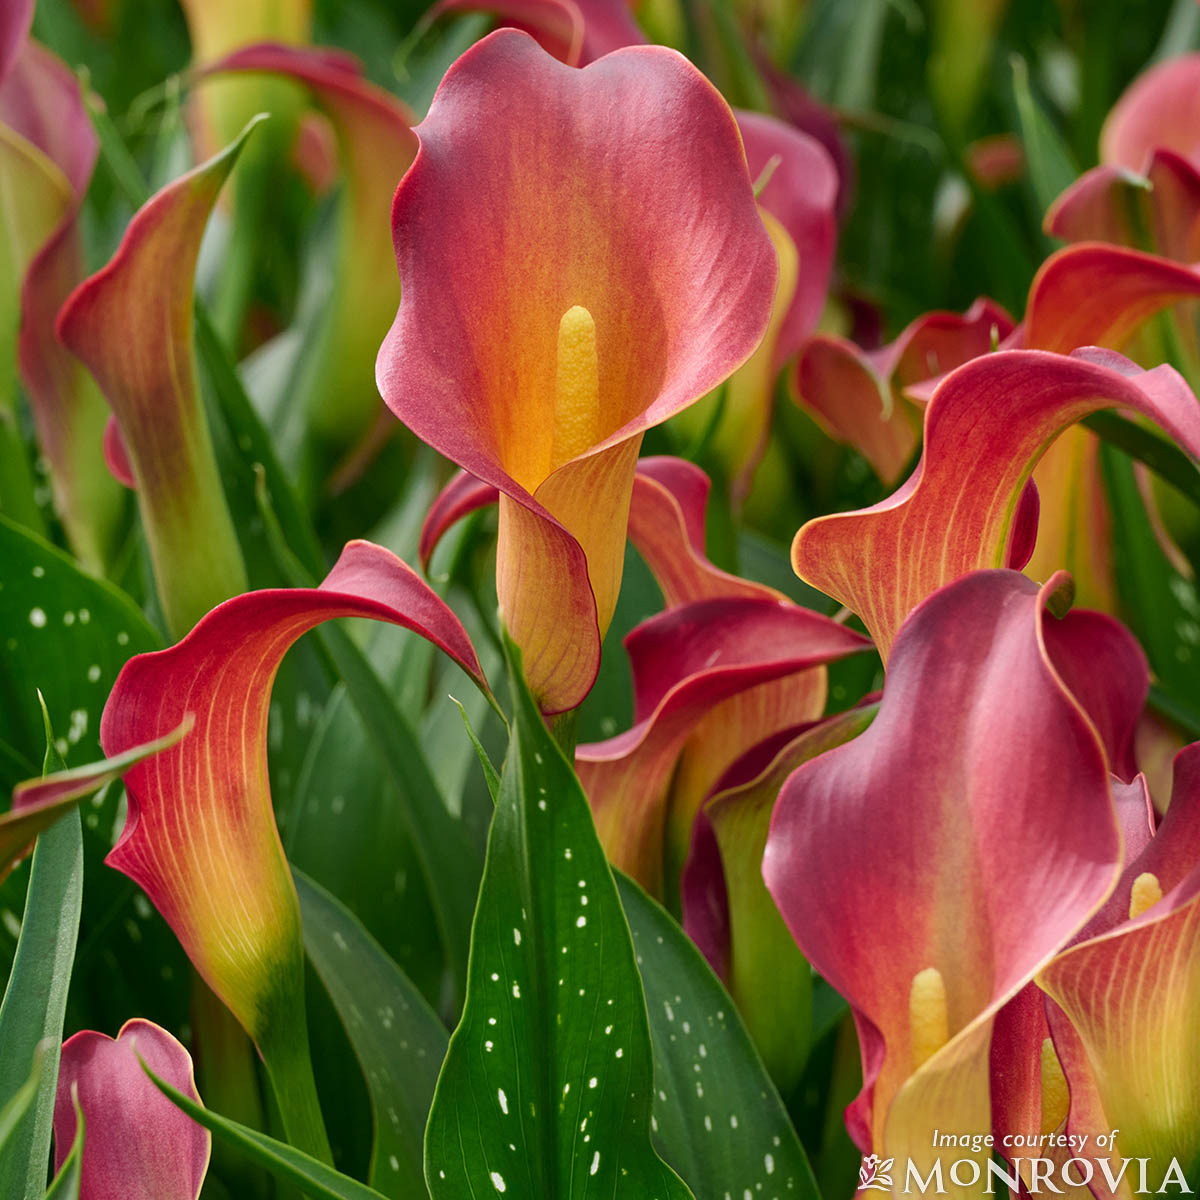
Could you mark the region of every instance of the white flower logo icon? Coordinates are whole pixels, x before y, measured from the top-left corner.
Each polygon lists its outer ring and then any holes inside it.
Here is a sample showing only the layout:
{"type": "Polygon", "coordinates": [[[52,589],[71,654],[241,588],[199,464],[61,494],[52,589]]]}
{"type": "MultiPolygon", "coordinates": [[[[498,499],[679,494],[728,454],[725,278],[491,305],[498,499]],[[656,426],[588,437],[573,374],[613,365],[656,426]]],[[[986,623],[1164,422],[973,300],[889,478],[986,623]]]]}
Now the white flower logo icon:
{"type": "Polygon", "coordinates": [[[860,1190],[876,1190],[886,1192],[890,1192],[892,1188],[892,1179],[890,1173],[894,1163],[894,1157],[882,1161],[878,1155],[872,1153],[864,1158],[859,1171],[860,1190]]]}

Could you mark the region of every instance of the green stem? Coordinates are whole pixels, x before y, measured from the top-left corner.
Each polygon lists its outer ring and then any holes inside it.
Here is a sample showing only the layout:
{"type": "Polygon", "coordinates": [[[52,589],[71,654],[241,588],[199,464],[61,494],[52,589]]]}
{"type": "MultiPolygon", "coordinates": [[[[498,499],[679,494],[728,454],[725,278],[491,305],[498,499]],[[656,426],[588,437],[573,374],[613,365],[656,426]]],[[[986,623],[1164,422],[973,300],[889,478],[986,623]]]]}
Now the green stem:
{"type": "Polygon", "coordinates": [[[555,714],[546,718],[547,725],[553,737],[569,763],[573,765],[578,732],[578,709],[572,709],[566,712],[555,714]]]}
{"type": "Polygon", "coordinates": [[[306,1019],[302,1008],[292,1009],[291,1019],[271,1022],[260,1041],[259,1046],[287,1140],[291,1146],[331,1166],[333,1159],[321,1111],[310,1057],[306,1019]]]}

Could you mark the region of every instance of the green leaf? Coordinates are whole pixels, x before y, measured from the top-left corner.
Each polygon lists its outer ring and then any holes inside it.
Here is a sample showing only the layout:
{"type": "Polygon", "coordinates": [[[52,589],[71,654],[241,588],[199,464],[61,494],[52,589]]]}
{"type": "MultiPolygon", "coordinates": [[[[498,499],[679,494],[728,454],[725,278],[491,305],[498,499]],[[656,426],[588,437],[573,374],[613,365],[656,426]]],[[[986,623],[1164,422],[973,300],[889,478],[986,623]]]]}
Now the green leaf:
{"type": "Polygon", "coordinates": [[[288,859],[341,901],[432,1002],[440,998],[443,972],[443,950],[424,874],[407,829],[400,796],[390,770],[374,748],[343,685],[338,687],[313,735],[292,806],[281,823],[288,859]]]}
{"type": "Polygon", "coordinates": [[[461,824],[449,813],[410,724],[361,651],[344,629],[328,624],[317,629],[316,636],[329,655],[376,751],[380,754],[397,789],[400,801],[398,808],[417,854],[433,904],[457,996],[462,994],[466,953],[470,938],[471,914],[479,876],[478,856],[467,841],[461,824]]]}
{"type": "Polygon", "coordinates": [[[1195,708],[1195,679],[1200,608],[1194,581],[1182,578],[1166,557],[1147,514],[1131,461],[1108,444],[1101,446],[1101,464],[1105,486],[1112,508],[1114,555],[1118,592],[1127,621],[1141,642],[1161,689],[1188,709],[1195,708]]]}
{"type": "Polygon", "coordinates": [[[691,1194],[653,1150],[649,1134],[653,1079],[649,1033],[632,946],[617,892],[578,780],[546,728],[510,656],[515,716],[473,929],[466,1006],[439,1078],[425,1141],[425,1174],[434,1200],[505,1194],[525,1200],[554,1200],[621,1195],[678,1200],[691,1194]]]}
{"type": "MultiPolygon", "coordinates": [[[[74,810],[40,836],[33,857],[24,920],[11,973],[0,1012],[0,1108],[7,1105],[26,1083],[28,1066],[40,1044],[49,1043],[39,1075],[36,1100],[7,1141],[0,1156],[0,1195],[9,1200],[44,1200],[64,1017],[75,952],[82,902],[83,870],[82,828],[78,812],[74,810]]],[[[46,716],[47,772],[61,765],[46,716]]]]}
{"type": "Polygon", "coordinates": [[[500,777],[487,752],[475,731],[470,717],[464,704],[451,695],[450,700],[459,710],[465,730],[478,758],[489,792],[494,803],[498,800],[500,785],[500,777]]]}
{"type": "Polygon", "coordinates": [[[1088,416],[1081,422],[1109,444],[1123,450],[1134,460],[1142,462],[1200,509],[1200,469],[1180,447],[1165,436],[1110,411],[1103,411],[1088,416]]]}
{"type": "Polygon", "coordinates": [[[1079,170],[1059,133],[1034,96],[1030,83],[1028,65],[1019,55],[1012,55],[1011,63],[1015,104],[1020,133],[1028,167],[1028,174],[1039,221],[1053,202],[1079,175],[1079,170]]]}
{"type": "Polygon", "coordinates": [[[306,952],[334,1004],[365,1075],[376,1125],[370,1175],[371,1185],[385,1195],[400,1200],[426,1194],[423,1174],[422,1143],[429,1111],[449,1034],[415,987],[340,902],[301,873],[296,873],[306,952]]]}
{"type": "Polygon", "coordinates": [[[31,1107],[37,1094],[42,1071],[44,1050],[35,1050],[33,1066],[29,1077],[17,1092],[0,1109],[0,1162],[4,1161],[7,1143],[31,1107]]]}
{"type": "Polygon", "coordinates": [[[668,913],[627,876],[617,874],[620,896],[632,931],[649,1014],[654,1051],[656,1093],[654,1111],[658,1144],[665,1158],[691,1186],[698,1200],[721,1200],[726,1196],[820,1198],[810,1166],[783,1104],[729,996],[697,948],[668,913]]]}
{"type": "Polygon", "coordinates": [[[140,1060],[147,1075],[159,1090],[179,1108],[218,1138],[240,1151],[252,1161],[263,1167],[282,1183],[298,1187],[312,1200],[386,1200],[380,1193],[280,1141],[241,1125],[199,1105],[154,1074],[144,1060],[140,1060]]]}
{"type": "Polygon", "coordinates": [[[78,1200],[81,1184],[82,1158],[85,1135],[85,1118],[77,1094],[72,1097],[76,1118],[76,1133],[70,1151],[46,1193],[45,1200],[78,1200]]]}
{"type": "Polygon", "coordinates": [[[0,597],[0,722],[0,737],[35,761],[44,730],[36,689],[43,691],[53,727],[60,732],[59,752],[70,750],[77,761],[97,761],[103,757],[98,735],[101,710],[121,666],[131,655],[159,648],[161,640],[130,599],[111,585],[83,573],[70,558],[44,540],[0,517],[0,561],[5,565],[0,597]]]}
{"type": "Polygon", "coordinates": [[[246,393],[230,355],[221,341],[203,304],[197,301],[195,312],[195,332],[198,357],[216,400],[220,418],[248,468],[248,479],[253,479],[250,463],[259,465],[272,506],[287,542],[313,577],[324,576],[327,565],[312,525],[278,459],[269,435],[246,393]]]}

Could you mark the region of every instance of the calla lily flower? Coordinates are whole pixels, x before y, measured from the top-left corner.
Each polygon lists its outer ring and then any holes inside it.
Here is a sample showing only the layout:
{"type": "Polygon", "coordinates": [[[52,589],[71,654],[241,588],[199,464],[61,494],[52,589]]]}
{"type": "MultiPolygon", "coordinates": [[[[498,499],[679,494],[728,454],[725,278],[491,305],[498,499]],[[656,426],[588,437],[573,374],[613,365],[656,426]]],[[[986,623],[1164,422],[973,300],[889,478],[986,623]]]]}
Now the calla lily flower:
{"type": "Polygon", "coordinates": [[[344,178],[339,225],[337,276],[328,304],[330,323],[323,335],[320,375],[313,387],[312,427],[325,439],[346,445],[362,437],[381,409],[374,378],[374,356],[393,319],[400,297],[400,287],[392,261],[389,214],[397,179],[410,165],[418,149],[410,111],[390,94],[364,80],[360,64],[350,56],[271,43],[244,47],[204,68],[204,78],[223,78],[234,75],[261,75],[294,81],[304,87],[333,126],[344,178]]]}
{"type": "Polygon", "coordinates": [[[523,33],[502,29],[473,46],[449,69],[418,132],[421,150],[396,192],[392,224],[404,298],[378,360],[378,385],[388,405],[419,437],[501,492],[497,584],[504,620],[522,653],[530,684],[547,714],[574,708],[592,685],[619,588],[629,501],[641,435],[713,388],[750,356],[768,326],[777,272],[774,250],[759,218],[734,117],[712,86],[680,55],[659,47],[623,48],[579,71],[556,62],[523,33]]]}
{"type": "MultiPolygon", "coordinates": [[[[1084,344],[1123,350],[1130,348],[1145,320],[1169,305],[1200,296],[1200,272],[1156,256],[1112,245],[1080,244],[1051,255],[1032,283],[1024,322],[1009,337],[1006,348],[1027,347],[1067,353],[1084,344]]],[[[1119,610],[1112,540],[1110,507],[1100,468],[1100,440],[1089,430],[1077,427],[1065,431],[1046,452],[1032,474],[1041,497],[1043,516],[1035,548],[1026,569],[1033,578],[1043,579],[1062,567],[1072,572],[1079,602],[1111,613],[1119,610]]],[[[1163,546],[1169,555],[1175,548],[1163,546]]]]}
{"type": "MultiPolygon", "coordinates": [[[[85,274],[77,220],[97,156],[97,143],[75,76],[58,58],[26,36],[33,5],[6,5],[4,58],[0,59],[0,183],[7,197],[1,222],[7,250],[0,258],[0,337],[14,340],[18,370],[31,404],[40,447],[49,464],[56,509],[78,558],[93,573],[101,573],[112,553],[123,502],[120,490],[104,470],[97,453],[108,410],[88,375],[54,338],[54,316],[69,291],[85,274]]],[[[0,420],[13,420],[15,391],[6,345],[0,361],[0,420]]]]}
{"type": "Polygon", "coordinates": [[[1200,982],[1200,744],[1193,744],[1176,756],[1171,804],[1157,832],[1128,863],[1108,903],[1070,947],[1040,971],[1037,981],[1053,1001],[1050,1024],[1070,1092],[1070,1126],[1094,1136],[1119,1128],[1118,1153],[1111,1157],[1114,1172],[1120,1169],[1120,1159],[1149,1158],[1153,1187],[1158,1187],[1174,1158],[1192,1182],[1200,1159],[1200,1033],[1195,998],[1200,982]]]}
{"type": "Polygon", "coordinates": [[[1055,201],[1045,216],[1046,232],[1070,242],[1101,241],[1152,251],[1184,263],[1200,259],[1200,169],[1172,150],[1153,148],[1143,174],[1135,174],[1122,167],[1104,164],[1084,174],[1055,201]]]}
{"type": "Polygon", "coordinates": [[[1165,366],[1144,372],[1116,354],[1088,349],[1066,356],[1034,351],[1004,351],[973,360],[947,375],[937,386],[926,410],[923,456],[914,472],[893,496],[870,509],[818,518],[801,527],[792,546],[793,566],[803,579],[844,603],[862,618],[886,661],[900,623],[919,602],[941,586],[978,567],[1021,565],[1028,559],[1029,542],[1017,553],[1020,500],[1027,477],[1052,440],[1088,413],[1107,408],[1127,409],[1152,419],[1194,457],[1200,460],[1200,406],[1177,372],[1165,366]]]}
{"type": "Polygon", "coordinates": [[[212,1136],[165,1097],[146,1074],[143,1061],[155,1074],[200,1104],[190,1054],[171,1034],[148,1020],[136,1019],[125,1022],[115,1039],[94,1031],[79,1032],[63,1043],[54,1114],[56,1172],[71,1150],[77,1129],[76,1098],[84,1118],[85,1130],[79,1200],[197,1200],[208,1169],[212,1136]]]}
{"type": "MultiPolygon", "coordinates": [[[[1037,1145],[1036,1156],[1051,1158],[1058,1173],[1069,1158],[1093,1159],[1095,1170],[1102,1172],[1101,1159],[1115,1165],[1116,1156],[1095,1146],[1093,1138],[1110,1130],[1080,1118],[1086,1106],[1082,1082],[1068,1084],[1062,1064],[1073,1056],[1078,1060],[1077,1034],[1038,985],[1032,982],[998,1012],[993,1029],[990,1060],[992,1125],[996,1146],[1003,1147],[1012,1167],[1028,1187],[1032,1187],[1031,1138],[1064,1131],[1078,1135],[1086,1131],[1088,1141],[1081,1146],[1037,1145]],[[1067,1125],[1073,1107],[1076,1117],[1067,1125]]],[[[1124,861],[1130,862],[1142,853],[1153,834],[1154,817],[1143,777],[1128,784],[1113,783],[1112,791],[1123,840],[1124,861]]],[[[1078,943],[1111,907],[1121,892],[1119,884],[1099,912],[1074,940],[1078,943]]],[[[1096,1194],[1083,1185],[1067,1193],[1085,1200],[1096,1194]]],[[[1116,676],[1110,679],[1110,692],[1122,690],[1116,676]]]]}
{"type": "MultiPolygon", "coordinates": [[[[387,551],[370,543],[352,542],[319,588],[265,590],[239,595],[208,614],[183,641],[166,650],[134,657],[120,673],[101,720],[101,741],[110,757],[177,726],[187,713],[194,714],[195,728],[179,745],[126,772],[129,820],[106,861],[139,884],[176,934],[195,967],[260,1048],[275,1088],[305,1085],[298,1057],[304,1053],[303,957],[296,892],[276,828],[266,769],[267,720],[271,685],[285,652],[300,635],[324,620],[341,616],[369,617],[417,631],[456,660],[481,687],[487,688],[471,643],[458,620],[417,574],[387,551]]],[[[297,1131],[312,1144],[312,1131],[297,1131]]]]}
{"type": "Polygon", "coordinates": [[[577,748],[576,769],[591,802],[597,829],[611,861],[653,892],[673,898],[686,856],[697,811],[727,767],[765,735],[820,716],[826,702],[827,679],[823,664],[869,648],[866,639],[821,615],[787,601],[730,598],[702,601],[674,609],[641,624],[624,640],[633,673],[635,701],[634,725],[625,733],[577,748]]]}
{"type": "Polygon", "coordinates": [[[1200,54],[1192,53],[1172,58],[1147,70],[1134,81],[1113,107],[1100,133],[1101,160],[1133,171],[1144,169],[1148,147],[1159,147],[1174,151],[1200,165],[1200,54]]]}
{"type": "Polygon", "coordinates": [[[134,216],[112,261],[73,292],[59,313],[57,329],[62,342],[88,367],[110,404],[120,435],[120,448],[109,443],[109,457],[132,476],[167,625],[176,636],[185,633],[205,611],[246,587],[245,564],[225,499],[195,374],[192,328],[194,271],[207,219],[243,143],[240,139],[220,155],[158,191],[134,216]]]}
{"type": "MultiPolygon", "coordinates": [[[[911,614],[896,639],[878,715],[865,733],[801,766],[782,789],[766,843],[763,877],[795,939],[816,970],[850,1001],[860,1037],[864,1087],[846,1114],[851,1134],[864,1152],[911,1161],[925,1173],[933,1164],[929,1129],[990,1129],[989,1052],[994,1019],[1102,905],[1121,870],[1121,842],[1103,743],[1080,701],[1064,684],[1059,662],[1077,652],[1073,613],[1054,621],[1046,607],[1061,611],[1063,575],[1040,588],[1017,572],[979,571],[935,592],[911,614]]],[[[973,1199],[979,1192],[947,1181],[947,1194],[973,1199]]]]}
{"type": "Polygon", "coordinates": [[[980,298],[963,315],[934,311],[911,322],[892,343],[868,352],[844,338],[818,333],[805,344],[790,378],[795,400],[812,415],[831,437],[854,446],[869,462],[881,480],[893,485],[917,448],[920,435],[920,415],[902,394],[908,385],[942,374],[995,348],[1015,328],[1012,318],[990,299],[980,298]]]}
{"type": "MultiPolygon", "coordinates": [[[[1200,82],[1200,55],[1190,54],[1156,66],[1135,80],[1111,111],[1101,136],[1101,165],[1087,172],[1056,200],[1045,217],[1046,232],[1069,241],[1097,240],[1154,252],[1182,263],[1194,263],[1200,256],[1200,136],[1189,116],[1196,108],[1195,94],[1200,82]]],[[[1190,322],[1177,322],[1182,346],[1196,360],[1195,334],[1190,322]]]]}
{"type": "MultiPolygon", "coordinates": [[[[812,378],[830,404],[849,404],[847,437],[876,460],[877,469],[901,470],[901,453],[917,444],[893,391],[893,420],[885,424],[863,416],[879,412],[879,384],[872,383],[871,357],[902,364],[904,395],[916,402],[928,402],[937,382],[927,377],[938,372],[956,352],[966,358],[987,354],[1001,334],[1000,349],[1040,349],[1066,354],[1081,346],[1124,347],[1149,316],[1171,304],[1200,295],[1200,271],[1155,256],[1110,245],[1087,244],[1070,247],[1051,256],[1037,274],[1030,290],[1025,320],[1014,328],[986,318],[987,312],[1000,313],[987,301],[975,306],[985,322],[943,327],[940,313],[918,320],[892,345],[870,355],[829,337],[812,338],[798,365],[798,379],[812,378]],[[869,447],[864,430],[880,435],[869,447]],[[947,335],[953,335],[949,346],[937,345],[947,335]]],[[[1117,606],[1108,503],[1099,472],[1099,440],[1088,430],[1069,427],[1045,449],[1031,476],[1041,497],[1042,518],[1035,543],[1018,563],[1012,556],[1007,565],[1025,566],[1033,578],[1044,578],[1063,566],[1071,570],[1081,602],[1112,612],[1117,606]]],[[[997,560],[974,565],[1000,565],[997,560]]]]}

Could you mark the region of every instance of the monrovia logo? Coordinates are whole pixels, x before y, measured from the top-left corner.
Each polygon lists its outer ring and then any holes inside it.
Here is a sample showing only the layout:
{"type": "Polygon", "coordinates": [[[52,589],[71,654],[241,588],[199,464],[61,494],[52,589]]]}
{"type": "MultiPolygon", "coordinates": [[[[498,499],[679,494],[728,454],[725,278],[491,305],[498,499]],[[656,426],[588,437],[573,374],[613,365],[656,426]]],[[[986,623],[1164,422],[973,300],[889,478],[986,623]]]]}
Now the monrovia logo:
{"type": "Polygon", "coordinates": [[[1015,1194],[1023,1187],[1025,1195],[1063,1194],[1088,1185],[1094,1180],[1105,1185],[1114,1193],[1119,1186],[1131,1187],[1135,1195],[1194,1195],[1194,1190],[1189,1184],[1177,1159],[1173,1157],[1158,1186],[1152,1181],[1151,1160],[1147,1158],[1122,1159],[1115,1168],[1107,1158],[1070,1158],[1061,1161],[1039,1157],[1013,1157],[1009,1163],[995,1159],[961,1158],[945,1164],[939,1157],[923,1171],[916,1162],[908,1159],[902,1177],[894,1183],[891,1172],[901,1175],[893,1157],[883,1160],[871,1153],[863,1159],[859,1172],[860,1192],[873,1190],[898,1195],[947,1195],[947,1185],[955,1189],[980,1186],[982,1195],[995,1195],[1000,1184],[1015,1194]]]}
{"type": "Polygon", "coordinates": [[[894,1158],[882,1160],[876,1154],[870,1154],[864,1158],[859,1171],[860,1190],[875,1190],[890,1192],[893,1185],[891,1175],[887,1173],[893,1168],[894,1158]]]}

